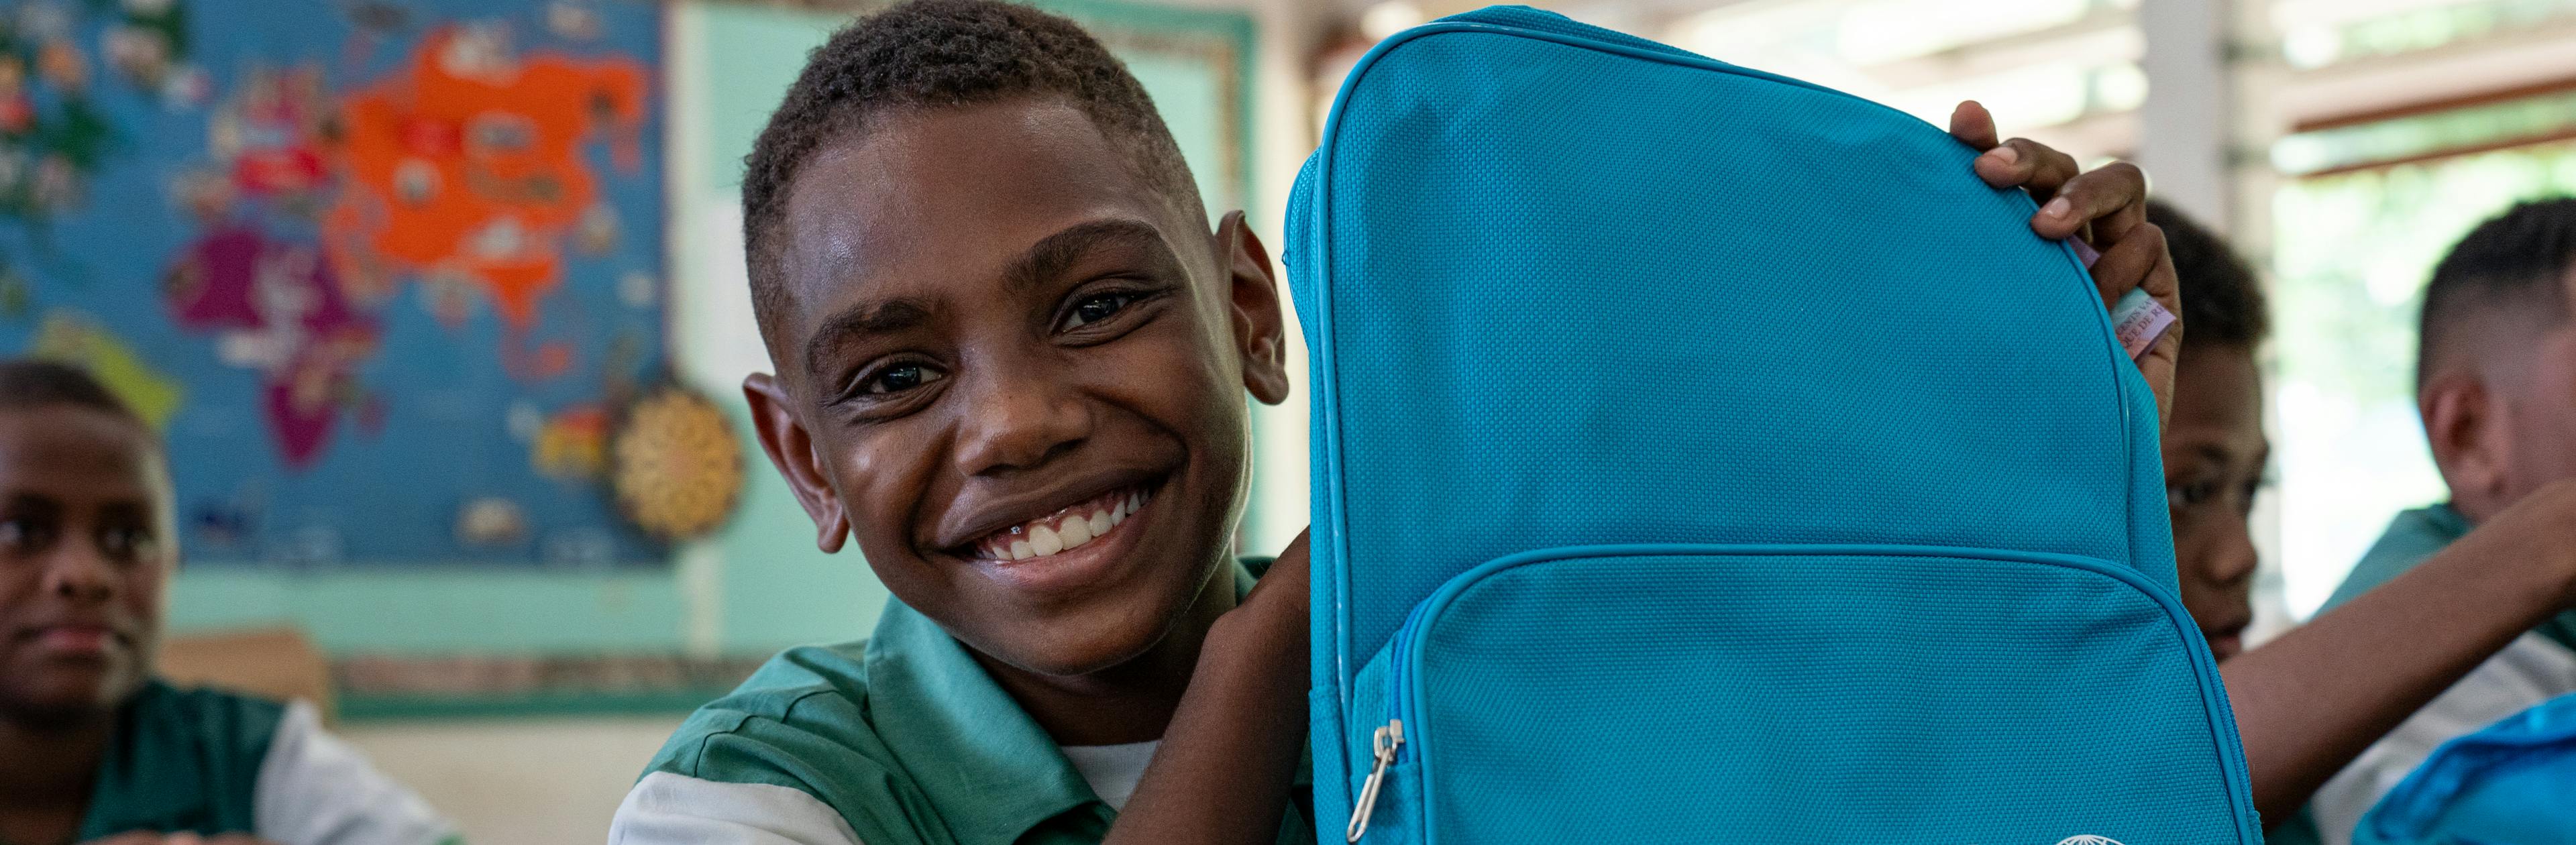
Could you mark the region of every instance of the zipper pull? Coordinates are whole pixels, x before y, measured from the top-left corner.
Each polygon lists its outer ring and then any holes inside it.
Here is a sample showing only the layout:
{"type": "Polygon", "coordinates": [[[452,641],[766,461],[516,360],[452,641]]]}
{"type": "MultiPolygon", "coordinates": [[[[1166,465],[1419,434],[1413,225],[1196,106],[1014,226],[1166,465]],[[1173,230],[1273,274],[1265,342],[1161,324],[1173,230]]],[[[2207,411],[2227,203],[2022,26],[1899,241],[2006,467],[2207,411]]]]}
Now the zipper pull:
{"type": "Polygon", "coordinates": [[[1373,734],[1373,769],[1364,782],[1351,820],[1346,830],[1346,843],[1358,843],[1367,829],[1387,772],[1404,740],[1401,719],[1391,719],[1387,725],[1376,728],[1373,734]]]}

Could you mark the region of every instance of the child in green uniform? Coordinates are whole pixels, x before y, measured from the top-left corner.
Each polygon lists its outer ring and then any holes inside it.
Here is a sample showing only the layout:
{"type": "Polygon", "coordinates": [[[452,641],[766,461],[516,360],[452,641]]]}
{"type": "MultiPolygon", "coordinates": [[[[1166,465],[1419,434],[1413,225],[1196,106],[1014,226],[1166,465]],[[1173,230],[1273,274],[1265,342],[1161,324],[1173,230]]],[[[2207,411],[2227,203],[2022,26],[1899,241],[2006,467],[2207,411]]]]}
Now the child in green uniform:
{"type": "MultiPolygon", "coordinates": [[[[676,732],[619,809],[610,838],[617,843],[1086,843],[1315,842],[1302,801],[1308,615],[1302,540],[1259,580],[1232,556],[1231,530],[1245,502],[1249,441],[1246,396],[1273,403],[1287,394],[1282,315],[1268,252],[1235,213],[1211,227],[1171,135],[1134,79],[1095,41],[1067,21],[1002,2],[925,0],[863,18],[818,49],[753,148],[743,190],[753,304],[776,374],[753,374],[744,384],[763,445],[833,552],[852,539],[894,597],[870,641],[790,650],[676,732]]],[[[1982,109],[1963,105],[1953,133],[1988,153],[1976,167],[1995,186],[2025,185],[2048,200],[2032,227],[2060,239],[2089,224],[2104,255],[2096,274],[2107,302],[2141,286],[2178,309],[2161,239],[2142,221],[2143,178],[2125,164],[2078,176],[2072,159],[2026,140],[1999,144],[1982,109]]],[[[2143,365],[2162,402],[2178,343],[2168,337],[2143,365]]]]}
{"type": "Polygon", "coordinates": [[[81,371],[48,362],[0,361],[0,844],[27,845],[103,842],[139,845],[207,836],[210,842],[288,845],[423,845],[454,840],[449,827],[415,796],[381,776],[345,745],[322,731],[310,704],[283,705],[214,691],[175,689],[151,677],[169,575],[178,564],[172,487],[165,457],[149,428],[124,404],[81,371]]]}

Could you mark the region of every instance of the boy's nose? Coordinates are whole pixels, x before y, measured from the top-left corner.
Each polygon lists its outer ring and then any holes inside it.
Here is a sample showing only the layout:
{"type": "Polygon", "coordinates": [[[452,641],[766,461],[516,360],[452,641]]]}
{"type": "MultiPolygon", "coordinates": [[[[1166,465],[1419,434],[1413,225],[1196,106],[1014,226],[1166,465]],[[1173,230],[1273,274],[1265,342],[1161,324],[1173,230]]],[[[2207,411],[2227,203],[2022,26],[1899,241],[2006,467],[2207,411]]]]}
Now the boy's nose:
{"type": "Polygon", "coordinates": [[[81,603],[104,602],[115,594],[120,578],[116,567],[101,555],[79,543],[63,543],[46,559],[44,573],[44,589],[62,598],[81,603]]]}
{"type": "Polygon", "coordinates": [[[2232,583],[2250,576],[2258,567],[2259,555],[2250,532],[2250,519],[2243,516],[2231,516],[2233,522],[2226,527],[2226,539],[2210,558],[2210,578],[2219,583],[2232,583]]]}
{"type": "Polygon", "coordinates": [[[1090,434],[1093,416],[1077,394],[1046,378],[976,380],[984,384],[969,386],[970,400],[965,408],[957,442],[956,457],[961,471],[968,475],[994,475],[1035,468],[1070,450],[1090,434]]]}

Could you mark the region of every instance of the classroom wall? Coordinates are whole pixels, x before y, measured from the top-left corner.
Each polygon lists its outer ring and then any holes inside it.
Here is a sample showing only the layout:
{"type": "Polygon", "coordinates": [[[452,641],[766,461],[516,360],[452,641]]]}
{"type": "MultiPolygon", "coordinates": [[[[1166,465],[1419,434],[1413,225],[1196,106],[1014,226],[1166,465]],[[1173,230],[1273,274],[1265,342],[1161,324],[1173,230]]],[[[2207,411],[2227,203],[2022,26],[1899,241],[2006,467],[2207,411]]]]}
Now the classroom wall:
{"type": "MultiPolygon", "coordinates": [[[[361,565],[327,572],[285,572],[206,561],[184,567],[173,587],[169,624],[176,633],[279,623],[297,625],[330,654],[433,655],[501,653],[681,652],[703,656],[768,652],[791,644],[856,639],[869,631],[887,595],[854,552],[830,557],[814,549],[812,527],[760,453],[738,390],[742,375],[768,367],[751,317],[739,238],[738,188],[741,157],[808,51],[849,15],[760,3],[700,0],[671,4],[667,85],[671,265],[668,342],[677,374],[728,408],[750,466],[740,512],[716,537],[675,548],[671,568],[612,571],[496,570],[461,566],[394,568],[361,565]]],[[[1278,212],[1305,142],[1298,66],[1320,10],[1285,0],[1215,0],[1185,5],[1059,0],[1047,4],[1077,15],[1118,16],[1147,26],[1240,27],[1247,41],[1257,39],[1253,106],[1264,114],[1222,113],[1213,79],[1189,62],[1143,57],[1130,63],[1159,101],[1212,202],[1247,205],[1258,228],[1276,243],[1278,212]],[[1254,142],[1234,174],[1215,165],[1219,122],[1239,119],[1254,142]]],[[[1294,504],[1256,509],[1248,536],[1265,547],[1283,543],[1303,521],[1303,405],[1262,415],[1295,432],[1295,444],[1265,442],[1266,455],[1294,456],[1293,472],[1258,473],[1261,500],[1294,504]]]]}

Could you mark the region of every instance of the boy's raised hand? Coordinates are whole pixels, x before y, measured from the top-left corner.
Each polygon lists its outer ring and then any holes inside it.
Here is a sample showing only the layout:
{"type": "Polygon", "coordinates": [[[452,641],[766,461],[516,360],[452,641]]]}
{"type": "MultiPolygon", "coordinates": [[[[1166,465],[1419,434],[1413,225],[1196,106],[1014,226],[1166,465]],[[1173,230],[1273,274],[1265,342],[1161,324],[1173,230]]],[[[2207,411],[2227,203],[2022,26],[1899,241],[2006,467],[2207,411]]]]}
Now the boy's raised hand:
{"type": "MultiPolygon", "coordinates": [[[[2052,241],[2078,236],[2102,254],[2090,271],[2106,310],[2133,289],[2141,289],[2178,318],[2182,312],[2178,282],[2161,230],[2145,219],[2147,193],[2144,175],[2135,165],[2120,161],[2083,173],[2072,156],[2023,137],[1999,141],[1991,114],[1975,100],[1958,105],[1950,121],[1950,135],[1984,153],[1974,161],[1975,171],[1985,182],[1997,188],[2022,187],[2042,204],[2030,223],[2035,233],[2052,241]]],[[[2161,423],[2170,412],[2170,400],[2184,327],[2178,321],[2136,361],[2156,400],[2161,423]]]]}
{"type": "Polygon", "coordinates": [[[1275,841],[1306,743],[1308,670],[1308,535],[1303,531],[1274,562],[1239,606],[1220,617],[1210,630],[1181,703],[1136,790],[1103,841],[1104,845],[1195,843],[1269,843],[1275,841]]]}
{"type": "Polygon", "coordinates": [[[1271,564],[1242,602],[1238,610],[1301,624],[1307,619],[1309,606],[1310,530],[1302,530],[1271,564]]]}

